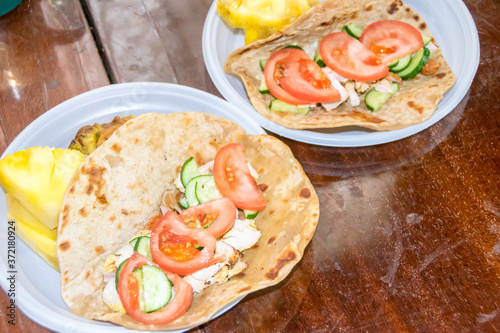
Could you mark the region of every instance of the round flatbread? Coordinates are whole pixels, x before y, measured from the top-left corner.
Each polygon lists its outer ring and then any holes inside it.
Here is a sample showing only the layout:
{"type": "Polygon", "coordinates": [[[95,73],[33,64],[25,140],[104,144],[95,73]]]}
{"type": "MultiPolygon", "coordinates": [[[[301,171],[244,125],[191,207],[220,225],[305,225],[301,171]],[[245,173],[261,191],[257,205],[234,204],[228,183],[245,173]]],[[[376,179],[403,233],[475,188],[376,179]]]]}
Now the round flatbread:
{"type": "MultiPolygon", "coordinates": [[[[288,112],[276,112],[269,109],[270,101],[275,98],[269,94],[260,94],[259,87],[263,74],[259,63],[261,59],[268,59],[272,53],[289,45],[298,45],[303,47],[313,45],[322,37],[333,32],[340,32],[345,25],[356,23],[364,26],[380,20],[396,20],[409,23],[427,36],[433,37],[424,20],[410,7],[398,0],[375,0],[341,1],[334,0],[322,2],[315,6],[283,30],[265,39],[257,41],[236,50],[226,60],[224,69],[227,73],[239,76],[243,82],[250,100],[256,111],[266,118],[282,126],[293,129],[333,128],[344,126],[358,126],[375,130],[393,130],[424,122],[431,117],[446,91],[452,87],[455,81],[454,74],[443,57],[439,49],[431,53],[430,58],[441,65],[437,73],[428,76],[419,74],[413,79],[403,82],[399,91],[375,112],[369,111],[364,102],[364,95],[360,96],[361,102],[359,106],[352,107],[347,101],[331,111],[316,106],[307,115],[288,112]]],[[[437,46],[434,38],[432,42],[437,46]]]]}
{"type": "Polygon", "coordinates": [[[275,284],[283,280],[302,256],[305,248],[314,233],[319,216],[319,202],[312,185],[288,147],[277,139],[266,135],[247,135],[240,127],[226,119],[211,115],[192,112],[168,114],[145,114],[128,121],[113,134],[106,142],[86,158],[75,174],[66,191],[59,223],[57,248],[61,277],[61,290],[64,301],[75,314],[91,319],[109,321],[129,328],[147,330],[170,330],[196,326],[209,320],[215,313],[234,300],[249,293],[275,284]],[[160,207],[178,194],[174,182],[185,160],[193,155],[199,165],[213,160],[218,149],[230,142],[239,142],[244,146],[247,160],[259,173],[258,182],[267,202],[267,208],[258,214],[255,222],[262,235],[256,246],[244,252],[244,261],[249,265],[243,272],[224,284],[211,286],[199,294],[194,295],[191,305],[184,315],[168,325],[152,326],[140,324],[125,314],[114,312],[104,304],[102,294],[105,286],[102,269],[106,258],[124,245],[132,236],[145,227],[150,218],[160,211],[160,207]]]}

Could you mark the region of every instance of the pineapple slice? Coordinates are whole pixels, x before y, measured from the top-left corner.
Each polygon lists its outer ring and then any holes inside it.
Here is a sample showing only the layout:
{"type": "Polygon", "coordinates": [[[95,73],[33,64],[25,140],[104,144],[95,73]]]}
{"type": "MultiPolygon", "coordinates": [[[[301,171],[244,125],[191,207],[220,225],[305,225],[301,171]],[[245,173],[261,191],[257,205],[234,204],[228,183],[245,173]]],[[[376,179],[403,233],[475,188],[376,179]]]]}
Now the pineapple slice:
{"type": "Polygon", "coordinates": [[[18,200],[24,208],[49,228],[53,229],[57,227],[63,198],[67,186],[73,174],[84,159],[84,155],[78,151],[58,148],[54,150],[48,147],[34,147],[5,156],[0,161],[0,182],[8,193],[18,200]]]}
{"type": "Polygon", "coordinates": [[[253,41],[267,37],[278,31],[290,23],[297,17],[318,3],[318,0],[218,0],[217,5],[217,11],[222,18],[231,26],[235,28],[243,28],[245,31],[245,40],[246,44],[253,42],[253,41]]]}
{"type": "Polygon", "coordinates": [[[11,195],[7,193],[6,195],[7,207],[8,210],[7,215],[8,221],[15,221],[16,235],[22,240],[41,257],[46,261],[54,268],[58,270],[58,264],[56,252],[56,248],[57,230],[49,228],[30,213],[11,195]]]}

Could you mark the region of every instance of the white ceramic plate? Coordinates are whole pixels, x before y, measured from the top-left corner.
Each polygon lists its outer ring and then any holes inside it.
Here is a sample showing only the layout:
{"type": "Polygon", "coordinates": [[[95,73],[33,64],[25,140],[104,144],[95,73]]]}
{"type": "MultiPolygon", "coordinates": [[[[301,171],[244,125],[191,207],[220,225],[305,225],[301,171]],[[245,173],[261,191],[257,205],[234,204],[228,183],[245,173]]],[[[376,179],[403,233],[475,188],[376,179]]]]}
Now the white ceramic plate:
{"type": "Polygon", "coordinates": [[[216,1],[212,4],[206,19],[203,32],[203,50],[204,60],[210,76],[220,92],[228,101],[242,109],[263,127],[268,130],[291,139],[308,143],[327,146],[369,146],[397,140],[414,134],[430,126],[440,120],[455,108],[468,91],[476,72],[479,62],[479,42],[477,30],[473,20],[467,8],[461,0],[406,0],[405,2],[423,17],[441,48],[444,56],[457,78],[456,84],[447,92],[433,116],[426,122],[398,130],[380,132],[347,129],[317,130],[297,130],[289,129],[268,120],[255,111],[248,99],[242,82],[236,77],[226,74],[223,69],[225,60],[230,53],[244,45],[243,29],[231,29],[216,12],[216,1]]]}
{"type": "MultiPolygon", "coordinates": [[[[85,125],[110,121],[116,116],[137,115],[150,112],[167,113],[186,111],[197,111],[221,116],[239,124],[248,134],[265,134],[264,130],[249,116],[225,101],[213,95],[188,87],[163,83],[128,83],[108,86],[91,91],[75,97],[53,108],[38,118],[19,134],[2,156],[33,146],[67,147],[79,128],[85,125]]],[[[16,239],[15,264],[15,303],[18,311],[20,310],[34,321],[47,328],[60,332],[130,332],[130,330],[112,324],[89,320],[72,314],[62,299],[60,291],[60,274],[56,271],[19,239],[16,239]]],[[[0,190],[0,213],[4,222],[0,230],[1,257],[0,266],[0,284],[7,293],[10,288],[10,283],[7,279],[12,269],[8,268],[7,247],[8,233],[5,194],[0,190]]],[[[221,310],[216,316],[222,314],[242,299],[238,299],[221,310]]],[[[5,315],[3,320],[9,320],[5,315]]],[[[3,309],[4,314],[9,310],[3,309]]]]}

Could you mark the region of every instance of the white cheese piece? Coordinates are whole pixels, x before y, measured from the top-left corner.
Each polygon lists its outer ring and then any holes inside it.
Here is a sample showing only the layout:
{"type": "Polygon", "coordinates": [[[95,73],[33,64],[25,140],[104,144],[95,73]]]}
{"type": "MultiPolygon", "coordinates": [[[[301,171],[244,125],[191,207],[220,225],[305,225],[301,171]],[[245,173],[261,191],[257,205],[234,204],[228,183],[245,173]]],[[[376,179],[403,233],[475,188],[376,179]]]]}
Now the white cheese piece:
{"type": "Polygon", "coordinates": [[[439,49],[439,47],[438,47],[434,44],[431,42],[427,44],[426,47],[430,52],[431,53],[432,53],[439,49]]]}
{"type": "Polygon", "coordinates": [[[247,163],[248,166],[250,171],[251,176],[256,180],[258,180],[259,177],[257,171],[249,164],[251,163],[247,163]]]}
{"type": "Polygon", "coordinates": [[[177,177],[174,181],[174,185],[180,192],[185,193],[185,189],[181,181],[180,172],[179,175],[177,177]]]}
{"type": "Polygon", "coordinates": [[[355,85],[354,82],[348,82],[345,86],[346,90],[348,91],[349,95],[348,99],[351,106],[357,106],[360,104],[360,100],[355,89],[355,85]]]}
{"type": "Polygon", "coordinates": [[[374,89],[382,93],[392,93],[392,85],[390,81],[385,79],[383,79],[377,82],[373,85],[374,89]]]}
{"type": "Polygon", "coordinates": [[[313,61],[316,53],[316,52],[318,44],[318,40],[316,40],[316,41],[308,45],[303,46],[302,48],[309,56],[313,61]]]}
{"type": "Polygon", "coordinates": [[[212,174],[213,172],[213,168],[214,162],[213,160],[207,163],[206,163],[198,168],[198,171],[202,174],[212,174]]]}
{"type": "Polygon", "coordinates": [[[114,279],[107,282],[107,283],[103,291],[103,300],[106,305],[112,310],[118,312],[125,313],[125,311],[123,307],[118,293],[116,289],[115,281],[114,279]]]}
{"type": "Polygon", "coordinates": [[[333,71],[331,68],[327,67],[323,67],[322,70],[328,75],[330,79],[333,77],[338,81],[342,83],[345,83],[349,81],[350,80],[333,71]]]}
{"type": "Polygon", "coordinates": [[[344,88],[335,75],[335,73],[328,68],[326,66],[325,68],[321,68],[329,78],[334,88],[338,90],[341,96],[341,99],[337,101],[326,103],[321,103],[322,106],[327,110],[331,110],[336,108],[341,104],[347,100],[349,96],[349,94],[345,88],[344,88]]]}
{"type": "Polygon", "coordinates": [[[359,93],[363,93],[367,91],[371,86],[369,83],[365,82],[360,82],[356,81],[355,84],[355,88],[359,93]]]}
{"type": "Polygon", "coordinates": [[[227,232],[223,237],[222,240],[226,243],[230,245],[234,248],[239,251],[243,251],[253,246],[260,239],[261,233],[256,227],[253,220],[241,220],[237,219],[232,229],[227,232]]]}

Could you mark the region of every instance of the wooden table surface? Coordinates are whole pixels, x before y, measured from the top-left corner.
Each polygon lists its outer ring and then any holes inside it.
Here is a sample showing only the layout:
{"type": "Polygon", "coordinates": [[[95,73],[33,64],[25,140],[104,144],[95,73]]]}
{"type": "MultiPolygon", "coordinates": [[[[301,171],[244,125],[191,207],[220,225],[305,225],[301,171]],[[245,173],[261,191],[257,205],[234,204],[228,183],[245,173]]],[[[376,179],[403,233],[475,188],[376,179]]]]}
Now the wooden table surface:
{"type": "MultiPolygon", "coordinates": [[[[499,26],[500,4],[499,0],[465,0],[479,31],[481,54],[479,69],[470,90],[462,102],[440,122],[409,138],[373,147],[343,148],[313,146],[281,138],[289,145],[316,188],[321,206],[321,215],[317,230],[300,263],[286,280],[278,285],[250,295],[224,315],[196,328],[194,332],[500,332],[500,125],[500,30],[499,26]]],[[[173,82],[197,88],[220,96],[205,69],[201,47],[203,23],[212,1],[136,0],[24,0],[20,6],[0,19],[0,153],[33,120],[54,106],[80,93],[112,83],[139,81],[173,82]]],[[[0,293],[0,332],[49,332],[19,312],[15,326],[9,325],[6,308],[10,300],[2,289],[0,293]]]]}

